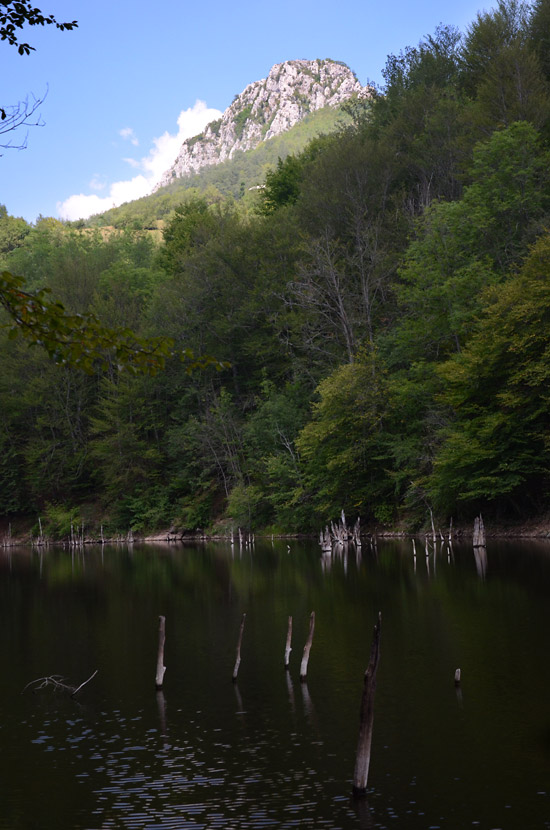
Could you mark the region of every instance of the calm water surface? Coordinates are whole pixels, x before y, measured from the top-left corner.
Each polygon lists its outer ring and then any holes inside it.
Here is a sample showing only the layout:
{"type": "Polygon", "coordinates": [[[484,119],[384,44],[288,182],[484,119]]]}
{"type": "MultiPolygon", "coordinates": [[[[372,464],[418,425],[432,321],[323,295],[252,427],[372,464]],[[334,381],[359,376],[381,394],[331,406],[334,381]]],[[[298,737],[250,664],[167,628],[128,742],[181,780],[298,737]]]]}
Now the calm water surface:
{"type": "Polygon", "coordinates": [[[486,558],[475,557],[471,546],[413,558],[410,542],[379,542],[378,548],[326,559],[315,544],[269,541],[244,551],[221,544],[87,548],[74,553],[53,547],[41,554],[20,548],[0,552],[1,683],[0,706],[0,828],[39,828],[43,830],[119,828],[219,830],[274,828],[481,828],[485,830],[550,828],[550,544],[489,543],[486,558]],[[382,611],[382,642],[368,800],[357,804],[350,799],[363,677],[377,612],[382,611]],[[98,674],[75,699],[49,689],[21,692],[31,680],[55,674],[77,686],[97,668],[98,674]],[[154,689],[158,615],[166,615],[165,683],[162,694],[154,689]],[[299,667],[311,610],[317,613],[307,684],[299,683],[299,667]],[[238,685],[231,683],[241,613],[247,612],[238,685]],[[293,615],[293,650],[289,674],[282,669],[288,615],[293,615]],[[455,668],[462,669],[462,688],[454,689],[455,668]]]}

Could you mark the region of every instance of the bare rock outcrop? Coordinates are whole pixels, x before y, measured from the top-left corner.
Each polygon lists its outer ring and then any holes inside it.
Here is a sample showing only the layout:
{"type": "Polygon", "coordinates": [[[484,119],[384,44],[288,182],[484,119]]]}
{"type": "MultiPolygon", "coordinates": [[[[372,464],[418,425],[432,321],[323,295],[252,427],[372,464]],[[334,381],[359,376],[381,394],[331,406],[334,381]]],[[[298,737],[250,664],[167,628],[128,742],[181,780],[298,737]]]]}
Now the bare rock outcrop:
{"type": "Polygon", "coordinates": [[[310,113],[327,106],[336,107],[353,96],[370,97],[371,89],[361,85],[352,71],[344,64],[336,61],[318,60],[293,60],[274,65],[266,78],[248,85],[242,93],[237,96],[220,119],[209,124],[201,134],[184,141],[173,165],[163,176],[156,189],[170,183],[175,179],[198,172],[204,166],[217,164],[232,158],[235,152],[251,150],[261,142],[287,131],[310,113]]]}

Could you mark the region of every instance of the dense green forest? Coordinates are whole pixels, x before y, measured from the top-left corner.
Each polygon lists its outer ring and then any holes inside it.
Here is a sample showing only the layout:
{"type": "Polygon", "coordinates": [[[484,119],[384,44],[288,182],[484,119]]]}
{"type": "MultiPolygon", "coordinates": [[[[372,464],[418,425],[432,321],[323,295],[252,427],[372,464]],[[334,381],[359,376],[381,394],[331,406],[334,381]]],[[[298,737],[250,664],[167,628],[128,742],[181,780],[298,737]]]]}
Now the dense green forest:
{"type": "Polygon", "coordinates": [[[421,527],[432,509],[440,522],[467,521],[480,510],[497,521],[539,515],[547,510],[550,472],[550,0],[539,0],[529,7],[507,0],[491,11],[480,13],[464,33],[443,26],[421,43],[387,59],[384,86],[369,103],[350,105],[350,123],[311,142],[266,173],[265,188],[252,198],[228,197],[212,200],[194,190],[182,192],[181,203],[166,221],[162,241],[149,231],[151,214],[138,229],[134,213],[115,230],[71,227],[47,218],[32,225],[0,212],[0,266],[25,277],[31,290],[47,286],[70,312],[93,312],[106,326],[128,326],[143,337],[170,336],[177,346],[229,362],[227,368],[192,371],[174,357],[155,375],[132,375],[107,362],[89,373],[53,363],[44,352],[0,329],[0,516],[40,515],[55,535],[65,534],[72,519],[113,532],[174,526],[184,530],[242,527],[311,532],[344,510],[368,523],[393,527],[421,527]]]}

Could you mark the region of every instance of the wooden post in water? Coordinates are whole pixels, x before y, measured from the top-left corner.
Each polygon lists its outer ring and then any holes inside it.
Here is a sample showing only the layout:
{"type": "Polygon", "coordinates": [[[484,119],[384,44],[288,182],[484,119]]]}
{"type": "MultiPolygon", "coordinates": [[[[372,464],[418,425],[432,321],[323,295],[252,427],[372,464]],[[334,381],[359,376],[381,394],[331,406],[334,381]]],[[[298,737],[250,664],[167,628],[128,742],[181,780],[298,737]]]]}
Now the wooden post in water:
{"type": "Polygon", "coordinates": [[[374,713],[374,700],[376,685],[376,678],[380,655],[381,617],[380,612],[375,626],[369,662],[364,678],[364,684],[360,712],[360,727],[353,783],[353,796],[366,796],[370,759],[374,713]]]}
{"type": "Polygon", "coordinates": [[[236,660],[234,668],[233,673],[232,679],[234,683],[237,681],[237,677],[240,664],[241,660],[241,653],[240,655],[243,634],[245,625],[246,613],[243,613],[241,621],[239,635],[236,652],[236,660]]]}
{"type": "Polygon", "coordinates": [[[286,644],[285,650],[284,663],[285,669],[288,670],[291,650],[292,630],[292,616],[288,616],[288,624],[286,644]]]}
{"type": "Polygon", "coordinates": [[[303,683],[306,681],[309,656],[312,644],[315,625],[315,612],[312,610],[310,617],[309,633],[304,649],[301,663],[300,674],[300,679],[303,683]]]}
{"type": "Polygon", "coordinates": [[[165,626],[165,616],[159,616],[159,627],[158,650],[157,659],[156,678],[155,683],[157,692],[161,690],[163,686],[163,680],[166,669],[164,665],[165,626]]]}

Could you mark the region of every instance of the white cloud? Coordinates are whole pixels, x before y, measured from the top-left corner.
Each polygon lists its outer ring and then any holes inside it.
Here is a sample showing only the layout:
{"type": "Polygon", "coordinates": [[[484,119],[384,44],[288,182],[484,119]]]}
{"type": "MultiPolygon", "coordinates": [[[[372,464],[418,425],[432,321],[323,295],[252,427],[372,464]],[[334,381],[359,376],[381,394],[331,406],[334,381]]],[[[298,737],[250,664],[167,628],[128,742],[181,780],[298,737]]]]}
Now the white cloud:
{"type": "Polygon", "coordinates": [[[86,218],[90,216],[139,198],[147,194],[150,190],[149,181],[142,174],[130,180],[117,182],[111,185],[109,195],[103,198],[97,195],[76,194],[71,196],[63,202],[56,205],[60,218],[73,220],[82,218],[86,218]]]}
{"type": "Polygon", "coordinates": [[[128,140],[135,146],[138,146],[139,142],[137,138],[134,133],[133,128],[129,127],[126,127],[120,130],[119,129],[119,134],[123,139],[128,140]]]}
{"type": "MultiPolygon", "coordinates": [[[[167,132],[153,140],[153,146],[148,155],[139,160],[124,158],[126,162],[136,169],[142,169],[142,173],[129,180],[116,182],[109,186],[109,196],[101,197],[94,194],[76,194],[57,204],[58,215],[63,219],[73,220],[88,217],[124,203],[147,195],[158,182],[163,174],[173,163],[184,140],[200,133],[208,123],[221,117],[222,113],[218,109],[208,108],[205,102],[197,100],[194,106],[181,112],[177,120],[178,132],[174,135],[167,132]]],[[[125,128],[118,133],[123,137],[132,141],[135,137],[132,128],[125,128]]],[[[96,174],[90,184],[91,189],[98,189],[102,178],[96,174]]]]}
{"type": "Polygon", "coordinates": [[[104,190],[107,185],[106,181],[98,174],[95,174],[88,186],[93,190],[99,191],[104,190]]]}

